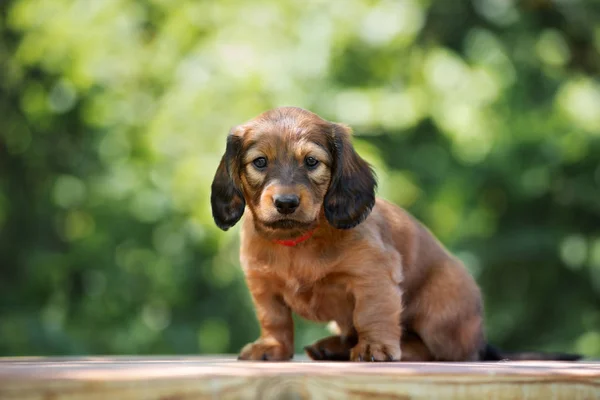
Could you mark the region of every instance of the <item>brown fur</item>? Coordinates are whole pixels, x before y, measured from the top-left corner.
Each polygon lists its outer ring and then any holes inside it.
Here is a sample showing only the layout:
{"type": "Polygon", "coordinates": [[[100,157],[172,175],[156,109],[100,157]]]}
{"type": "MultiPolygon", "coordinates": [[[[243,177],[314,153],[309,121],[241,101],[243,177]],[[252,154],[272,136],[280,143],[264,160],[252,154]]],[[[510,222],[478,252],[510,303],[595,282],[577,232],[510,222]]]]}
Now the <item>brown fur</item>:
{"type": "Polygon", "coordinates": [[[377,361],[401,360],[416,361],[458,361],[477,360],[485,345],[482,324],[482,302],[479,288],[464,266],[443,247],[426,228],[404,210],[384,200],[374,197],[375,179],[370,167],[352,148],[349,127],[325,121],[315,114],[298,108],[286,107],[269,111],[231,131],[227,149],[216,175],[212,193],[213,215],[220,228],[227,229],[238,221],[246,208],[241,234],[241,262],[261,328],[261,337],[241,350],[240,358],[250,360],[288,360],[294,355],[292,311],[311,321],[336,321],[341,335],[324,339],[305,349],[314,359],[343,359],[377,361]],[[273,204],[273,195],[282,194],[298,194],[301,206],[291,215],[280,215],[273,204]],[[292,247],[281,246],[273,240],[295,238],[314,230],[313,237],[292,247]],[[311,172],[304,163],[305,157],[312,155],[320,160],[319,168],[311,172]],[[267,157],[268,166],[259,172],[252,162],[257,157],[267,157]]]}

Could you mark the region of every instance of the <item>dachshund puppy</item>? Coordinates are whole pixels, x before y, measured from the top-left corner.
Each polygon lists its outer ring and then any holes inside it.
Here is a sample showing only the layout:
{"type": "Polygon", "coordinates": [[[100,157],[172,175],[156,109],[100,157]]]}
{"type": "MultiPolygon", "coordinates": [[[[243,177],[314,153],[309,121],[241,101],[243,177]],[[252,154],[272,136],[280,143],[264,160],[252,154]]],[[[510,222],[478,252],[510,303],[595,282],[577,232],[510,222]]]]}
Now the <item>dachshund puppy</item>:
{"type": "Polygon", "coordinates": [[[293,355],[294,330],[291,312],[313,321],[336,321],[340,334],[326,338],[304,349],[312,359],[322,360],[383,361],[468,361],[503,358],[484,340],[482,298],[477,284],[459,260],[452,256],[430,232],[406,211],[375,196],[376,178],[369,164],[358,155],[352,146],[350,128],[341,124],[329,122],[308,111],[293,107],[283,107],[268,111],[246,123],[232,129],[227,139],[227,145],[212,184],[211,203],[214,220],[221,229],[226,230],[233,226],[245,215],[241,231],[240,259],[261,328],[260,338],[244,347],[238,358],[245,360],[290,360],[293,355]]]}

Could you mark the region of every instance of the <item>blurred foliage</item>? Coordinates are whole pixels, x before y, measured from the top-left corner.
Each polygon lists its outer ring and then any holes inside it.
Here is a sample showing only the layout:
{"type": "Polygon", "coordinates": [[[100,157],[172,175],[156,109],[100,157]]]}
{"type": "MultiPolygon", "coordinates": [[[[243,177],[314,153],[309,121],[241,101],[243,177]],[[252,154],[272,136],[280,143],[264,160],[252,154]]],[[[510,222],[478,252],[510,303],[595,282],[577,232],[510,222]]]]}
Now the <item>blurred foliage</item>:
{"type": "MultiPolygon", "coordinates": [[[[573,350],[600,357],[600,9],[598,1],[568,0],[407,0],[332,2],[157,0],[3,0],[0,11],[0,355],[203,353],[236,352],[259,332],[238,263],[238,229],[224,234],[212,223],[208,191],[230,127],[274,106],[297,105],[354,126],[358,150],[375,165],[381,185],[379,194],[409,209],[466,263],[484,289],[489,338],[507,349],[573,350]]],[[[325,333],[325,327],[298,320],[297,349],[325,333]]]]}

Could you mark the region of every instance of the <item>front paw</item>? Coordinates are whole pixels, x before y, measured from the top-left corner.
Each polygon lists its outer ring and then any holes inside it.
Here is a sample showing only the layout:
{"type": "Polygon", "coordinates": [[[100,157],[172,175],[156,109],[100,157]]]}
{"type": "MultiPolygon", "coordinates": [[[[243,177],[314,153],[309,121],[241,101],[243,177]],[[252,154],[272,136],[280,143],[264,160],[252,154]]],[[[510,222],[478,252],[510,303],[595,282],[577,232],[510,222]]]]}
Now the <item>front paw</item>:
{"type": "Polygon", "coordinates": [[[279,342],[273,339],[259,339],[254,342],[247,344],[241,351],[238,360],[270,361],[289,361],[293,356],[293,352],[290,346],[286,346],[279,342]]]}
{"type": "Polygon", "coordinates": [[[359,340],[358,344],[353,348],[352,348],[350,357],[351,361],[368,361],[372,362],[391,361],[399,361],[401,358],[401,350],[398,342],[396,345],[388,345],[376,342],[363,340],[359,340]]]}

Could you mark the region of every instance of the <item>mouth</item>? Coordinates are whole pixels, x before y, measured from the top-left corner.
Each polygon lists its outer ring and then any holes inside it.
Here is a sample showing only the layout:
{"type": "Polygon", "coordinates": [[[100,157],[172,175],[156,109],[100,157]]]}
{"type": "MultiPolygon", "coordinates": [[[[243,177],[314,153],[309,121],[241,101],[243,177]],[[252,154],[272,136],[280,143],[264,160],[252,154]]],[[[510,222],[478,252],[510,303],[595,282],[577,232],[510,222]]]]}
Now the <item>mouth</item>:
{"type": "Polygon", "coordinates": [[[313,221],[309,222],[304,221],[300,221],[292,219],[280,219],[273,221],[261,221],[264,226],[271,229],[294,230],[309,229],[313,227],[314,223],[313,221]]]}

